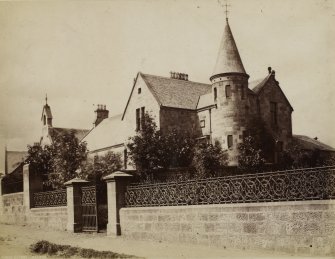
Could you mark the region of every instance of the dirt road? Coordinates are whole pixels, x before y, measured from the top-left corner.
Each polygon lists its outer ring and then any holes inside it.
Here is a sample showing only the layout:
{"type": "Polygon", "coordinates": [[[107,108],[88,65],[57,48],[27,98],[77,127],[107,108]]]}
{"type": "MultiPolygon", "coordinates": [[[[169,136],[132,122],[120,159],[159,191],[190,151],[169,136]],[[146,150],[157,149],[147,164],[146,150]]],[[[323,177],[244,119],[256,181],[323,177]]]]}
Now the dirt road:
{"type": "MultiPolygon", "coordinates": [[[[77,234],[45,229],[37,229],[26,226],[6,225],[0,223],[0,252],[1,258],[26,258],[37,256],[30,253],[29,248],[30,245],[40,240],[46,240],[55,243],[81,247],[82,248],[90,248],[101,251],[105,250],[148,258],[222,258],[247,259],[265,258],[288,259],[296,258],[300,259],[313,257],[307,257],[284,255],[269,253],[262,253],[255,251],[245,251],[222,249],[198,246],[191,246],[151,242],[129,240],[119,237],[117,238],[107,237],[105,233],[93,234],[81,233],[77,234]]],[[[330,257],[317,257],[320,258],[332,258],[330,257]]],[[[44,258],[39,256],[35,258],[44,258]]]]}

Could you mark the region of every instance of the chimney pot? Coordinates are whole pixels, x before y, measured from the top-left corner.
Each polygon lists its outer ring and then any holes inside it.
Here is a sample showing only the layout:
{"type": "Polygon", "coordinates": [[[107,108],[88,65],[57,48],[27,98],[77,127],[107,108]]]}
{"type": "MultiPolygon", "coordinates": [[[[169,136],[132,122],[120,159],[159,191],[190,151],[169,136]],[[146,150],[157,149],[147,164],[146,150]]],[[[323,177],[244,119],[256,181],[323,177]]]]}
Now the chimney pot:
{"type": "Polygon", "coordinates": [[[185,80],[188,81],[188,74],[185,74],[185,80]]]}
{"type": "Polygon", "coordinates": [[[96,114],[96,119],[94,123],[95,127],[99,124],[105,119],[108,118],[109,114],[109,112],[106,108],[106,105],[99,104],[97,105],[98,107],[96,111],[95,110],[96,114]]]}
{"type": "Polygon", "coordinates": [[[268,67],[268,71],[270,75],[271,74],[272,68],[270,67],[268,67]]]}

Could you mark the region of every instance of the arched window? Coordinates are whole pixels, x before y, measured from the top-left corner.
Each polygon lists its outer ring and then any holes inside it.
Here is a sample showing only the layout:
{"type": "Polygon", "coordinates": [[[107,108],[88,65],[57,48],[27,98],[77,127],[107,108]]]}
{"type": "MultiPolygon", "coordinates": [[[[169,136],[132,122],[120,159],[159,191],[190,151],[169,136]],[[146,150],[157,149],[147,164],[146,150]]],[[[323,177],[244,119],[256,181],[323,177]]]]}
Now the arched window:
{"type": "Polygon", "coordinates": [[[214,101],[218,100],[217,99],[217,89],[218,88],[214,87],[214,101]]]}

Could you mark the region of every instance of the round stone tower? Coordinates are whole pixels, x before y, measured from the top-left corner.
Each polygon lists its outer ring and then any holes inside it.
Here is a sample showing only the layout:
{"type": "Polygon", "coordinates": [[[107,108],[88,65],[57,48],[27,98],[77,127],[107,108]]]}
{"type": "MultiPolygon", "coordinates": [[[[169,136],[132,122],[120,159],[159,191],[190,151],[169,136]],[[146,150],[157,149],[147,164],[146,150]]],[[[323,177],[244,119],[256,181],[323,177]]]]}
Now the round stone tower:
{"type": "Polygon", "coordinates": [[[212,85],[212,90],[214,101],[218,108],[213,110],[213,129],[212,138],[213,142],[219,141],[224,149],[228,149],[229,157],[229,166],[237,165],[238,146],[243,140],[243,135],[245,134],[246,124],[249,110],[248,101],[248,80],[249,76],[246,72],[243,65],[227,19],[226,18],[226,23],[213,74],[210,78],[212,85]]]}

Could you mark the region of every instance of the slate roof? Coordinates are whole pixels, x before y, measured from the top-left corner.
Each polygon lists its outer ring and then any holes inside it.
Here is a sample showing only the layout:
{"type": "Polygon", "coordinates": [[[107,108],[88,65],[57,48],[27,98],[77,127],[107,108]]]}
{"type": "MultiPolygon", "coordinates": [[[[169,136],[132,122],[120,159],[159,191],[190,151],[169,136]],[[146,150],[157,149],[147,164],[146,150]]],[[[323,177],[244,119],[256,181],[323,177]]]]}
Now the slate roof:
{"type": "Polygon", "coordinates": [[[222,38],[221,43],[218,54],[215,67],[212,75],[216,75],[224,73],[246,73],[234,39],[234,38],[229,25],[228,20],[227,20],[222,38]]]}
{"type": "Polygon", "coordinates": [[[141,73],[141,76],[156,99],[160,105],[168,107],[178,108],[185,109],[191,109],[193,110],[197,108],[198,101],[200,96],[209,93],[211,90],[211,85],[207,84],[171,78],[166,77],[144,74],[141,73]]]}
{"type": "Polygon", "coordinates": [[[58,135],[70,132],[70,131],[74,131],[75,137],[80,141],[88,134],[90,130],[82,129],[63,128],[55,127],[50,127],[49,129],[49,133],[52,139],[56,138],[58,135]]]}
{"type": "Polygon", "coordinates": [[[204,108],[209,106],[214,105],[213,95],[211,92],[200,96],[199,99],[198,106],[197,104],[197,109],[199,109],[204,108]]]}
{"type": "Polygon", "coordinates": [[[27,151],[7,151],[6,149],[5,156],[6,162],[5,160],[6,166],[6,174],[12,173],[25,159],[27,157],[28,153],[27,151]]]}
{"type": "Polygon", "coordinates": [[[109,147],[117,145],[122,144],[126,141],[125,136],[127,137],[130,136],[129,127],[126,127],[126,122],[121,120],[122,114],[105,119],[81,140],[87,142],[87,147],[90,152],[95,151],[109,147]]]}
{"type": "Polygon", "coordinates": [[[309,150],[318,150],[331,152],[335,152],[335,150],[334,148],[319,141],[314,139],[307,136],[301,135],[293,135],[293,138],[297,140],[302,146],[304,149],[309,150]]]}
{"type": "Polygon", "coordinates": [[[266,78],[259,79],[249,82],[249,87],[254,93],[258,94],[263,87],[266,83],[270,77],[271,76],[270,74],[265,77],[266,78]]]}

